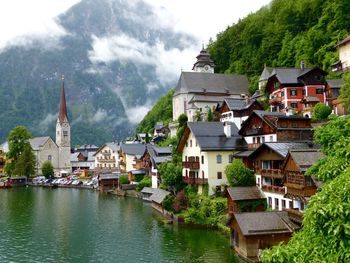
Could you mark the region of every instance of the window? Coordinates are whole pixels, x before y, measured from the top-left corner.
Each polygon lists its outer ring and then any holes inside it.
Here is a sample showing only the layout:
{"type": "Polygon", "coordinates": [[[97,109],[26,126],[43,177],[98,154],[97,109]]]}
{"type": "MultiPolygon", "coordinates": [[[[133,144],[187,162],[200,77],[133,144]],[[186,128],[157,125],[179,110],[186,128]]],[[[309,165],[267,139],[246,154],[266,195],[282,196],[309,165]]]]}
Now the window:
{"type": "Polygon", "coordinates": [[[297,90],[290,90],[290,96],[297,96],[297,90]]]}
{"type": "Polygon", "coordinates": [[[275,198],[275,209],[279,210],[279,199],[277,198],[275,198]]]}
{"type": "Polygon", "coordinates": [[[291,102],[291,107],[294,108],[298,108],[298,103],[296,102],[291,102]]]}
{"type": "Polygon", "coordinates": [[[201,163],[204,164],[204,156],[201,156],[201,163]]]}
{"type": "Polygon", "coordinates": [[[256,143],[256,139],[257,138],[253,137],[253,143],[256,143]]]}
{"type": "Polygon", "coordinates": [[[305,95],[305,90],[302,90],[302,95],[305,95]]]}
{"type": "Polygon", "coordinates": [[[284,92],[281,92],[281,97],[284,97],[284,92]]]}
{"type": "Polygon", "coordinates": [[[280,110],[283,110],[285,108],[284,104],[280,104],[279,107],[280,110]]]}
{"type": "Polygon", "coordinates": [[[272,208],[272,197],[268,197],[268,204],[269,208],[272,208]]]}
{"type": "Polygon", "coordinates": [[[188,142],[186,142],[186,147],[188,147],[188,142]]]}
{"type": "Polygon", "coordinates": [[[216,158],[216,160],[218,164],[221,163],[222,163],[222,156],[221,155],[217,155],[216,158]]]}
{"type": "Polygon", "coordinates": [[[63,135],[66,136],[68,136],[68,131],[63,131],[63,135]]]}
{"type": "Polygon", "coordinates": [[[270,142],[273,142],[273,136],[270,136],[270,142]]]}
{"type": "Polygon", "coordinates": [[[217,172],[217,179],[222,179],[222,172],[217,172]]]}
{"type": "Polygon", "coordinates": [[[52,160],[52,156],[50,155],[48,155],[48,160],[51,161],[52,160]]]}
{"type": "Polygon", "coordinates": [[[274,88],[275,90],[278,89],[279,85],[279,82],[276,81],[274,84],[274,88]]]}
{"type": "Polygon", "coordinates": [[[192,147],[192,140],[190,140],[190,147],[192,147]]]}
{"type": "Polygon", "coordinates": [[[262,169],[270,169],[270,161],[264,160],[260,163],[262,164],[262,169]]]}
{"type": "Polygon", "coordinates": [[[260,137],[257,137],[257,143],[260,144],[260,137]]]}
{"type": "Polygon", "coordinates": [[[282,209],[286,208],[286,200],[282,199],[282,209]]]}
{"type": "Polygon", "coordinates": [[[265,141],[265,137],[261,137],[262,143],[266,142],[265,141]]]}
{"type": "Polygon", "coordinates": [[[277,107],[275,106],[273,107],[272,108],[272,112],[276,112],[277,111],[277,107]]]}
{"type": "Polygon", "coordinates": [[[232,154],[230,154],[229,157],[229,163],[232,163],[234,159],[234,155],[232,154]]]}
{"type": "Polygon", "coordinates": [[[291,209],[295,208],[293,206],[293,201],[289,201],[289,208],[291,209]]]}
{"type": "Polygon", "coordinates": [[[323,89],[319,88],[316,89],[316,94],[323,94],[323,89]]]}
{"type": "Polygon", "coordinates": [[[202,178],[206,177],[205,176],[204,171],[202,171],[202,178]]]}

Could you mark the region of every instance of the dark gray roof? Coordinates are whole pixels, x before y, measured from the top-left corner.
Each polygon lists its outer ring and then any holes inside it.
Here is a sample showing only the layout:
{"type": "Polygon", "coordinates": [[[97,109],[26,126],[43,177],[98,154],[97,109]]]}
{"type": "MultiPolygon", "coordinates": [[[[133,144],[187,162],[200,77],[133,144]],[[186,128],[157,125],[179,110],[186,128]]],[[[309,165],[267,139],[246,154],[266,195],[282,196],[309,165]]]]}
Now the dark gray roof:
{"type": "Polygon", "coordinates": [[[343,84],[344,83],[342,79],[329,79],[331,80],[327,80],[327,82],[331,89],[332,88],[341,88],[341,87],[343,84]]]}
{"type": "Polygon", "coordinates": [[[221,103],[228,97],[227,95],[219,96],[211,96],[199,95],[195,95],[190,99],[189,103],[194,102],[208,102],[221,103]]]}
{"type": "Polygon", "coordinates": [[[245,75],[225,74],[206,73],[200,72],[182,72],[180,78],[176,87],[175,95],[179,93],[204,93],[202,92],[211,93],[219,93],[223,94],[232,95],[248,94],[248,89],[249,83],[247,78],[245,75]]]}
{"type": "Polygon", "coordinates": [[[312,142],[265,142],[255,150],[252,154],[253,155],[254,155],[258,152],[264,147],[268,147],[269,148],[281,156],[285,158],[287,156],[289,148],[290,149],[305,149],[310,148],[310,146],[314,147],[319,150],[319,146],[317,145],[312,144],[312,142]]]}
{"type": "Polygon", "coordinates": [[[140,156],[144,154],[146,147],[146,145],[141,143],[122,143],[121,145],[121,149],[123,153],[130,155],[135,155],[140,156]]]}
{"type": "Polygon", "coordinates": [[[350,41],[350,35],[349,35],[343,39],[336,44],[337,46],[345,44],[350,41]]]}
{"type": "Polygon", "coordinates": [[[235,154],[233,155],[236,157],[248,157],[255,151],[251,150],[246,150],[248,151],[242,151],[235,154]]]}
{"type": "Polygon", "coordinates": [[[146,187],[144,187],[141,191],[141,193],[152,194],[155,192],[156,188],[146,187]]]}
{"type": "Polygon", "coordinates": [[[325,157],[325,155],[319,150],[321,149],[291,149],[289,152],[291,156],[297,165],[299,166],[300,170],[304,172],[313,165],[319,160],[325,157]]]}
{"type": "Polygon", "coordinates": [[[227,189],[228,193],[232,200],[238,201],[247,200],[265,199],[265,197],[259,188],[255,186],[247,187],[231,187],[227,189]]]}
{"type": "Polygon", "coordinates": [[[192,70],[197,66],[202,67],[206,65],[211,65],[209,66],[215,67],[215,65],[212,59],[211,59],[209,54],[205,48],[203,47],[198,56],[197,54],[197,60],[193,66],[192,70]]]}
{"type": "Polygon", "coordinates": [[[286,113],[280,112],[271,112],[260,110],[254,110],[253,112],[257,114],[258,116],[262,118],[266,116],[274,116],[281,117],[286,116],[286,113]]]}
{"type": "Polygon", "coordinates": [[[48,136],[44,136],[46,137],[35,137],[28,140],[33,150],[39,150],[39,148],[45,144],[49,139],[52,139],[48,136]]]}
{"type": "Polygon", "coordinates": [[[99,180],[112,180],[117,179],[120,177],[116,174],[108,173],[110,174],[105,173],[107,174],[100,174],[99,176],[99,180]]]}
{"type": "Polygon", "coordinates": [[[156,188],[158,189],[155,188],[153,193],[150,197],[150,200],[158,204],[161,204],[165,198],[166,196],[170,194],[170,192],[160,189],[156,188]]]}
{"type": "Polygon", "coordinates": [[[284,211],[272,211],[268,212],[257,212],[239,213],[235,213],[234,216],[244,236],[262,235],[271,234],[276,234],[291,233],[298,228],[293,222],[291,222],[288,216],[288,213],[284,211]]]}
{"type": "Polygon", "coordinates": [[[233,123],[231,125],[231,137],[227,137],[224,132],[224,128],[223,123],[219,122],[188,122],[188,126],[191,131],[195,137],[201,149],[205,151],[224,150],[245,150],[247,145],[244,139],[238,134],[238,130],[237,126],[233,123]]]}
{"type": "Polygon", "coordinates": [[[228,106],[230,110],[235,110],[237,111],[246,109],[250,107],[255,101],[254,99],[246,100],[247,99],[230,98],[226,98],[225,101],[228,106]]]}
{"type": "Polygon", "coordinates": [[[306,68],[302,70],[301,68],[274,68],[270,76],[270,77],[274,76],[278,79],[281,84],[296,84],[301,82],[298,79],[298,78],[314,69],[310,68],[306,68]]]}
{"type": "Polygon", "coordinates": [[[271,67],[267,67],[265,66],[261,75],[260,76],[259,81],[263,81],[267,80],[270,76],[272,71],[273,71],[273,68],[271,67]]]}

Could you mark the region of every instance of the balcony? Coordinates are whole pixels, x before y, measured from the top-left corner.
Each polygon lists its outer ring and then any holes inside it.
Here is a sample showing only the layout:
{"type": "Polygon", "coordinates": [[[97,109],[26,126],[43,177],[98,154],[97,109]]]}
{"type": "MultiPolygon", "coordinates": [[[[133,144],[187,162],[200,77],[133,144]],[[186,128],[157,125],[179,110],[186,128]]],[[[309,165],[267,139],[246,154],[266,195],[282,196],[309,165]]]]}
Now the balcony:
{"type": "Polygon", "coordinates": [[[280,194],[284,194],[282,195],[286,194],[286,187],[277,186],[271,185],[262,185],[262,190],[265,192],[275,193],[280,194]]]}
{"type": "Polygon", "coordinates": [[[308,186],[301,184],[297,184],[285,183],[285,185],[287,189],[287,195],[291,197],[302,197],[302,198],[306,197],[310,197],[315,194],[317,190],[316,186],[308,186]]]}
{"type": "Polygon", "coordinates": [[[193,170],[198,170],[200,168],[200,164],[199,161],[186,161],[182,162],[182,164],[183,168],[187,168],[193,170]]]}
{"type": "Polygon", "coordinates": [[[282,209],[288,213],[288,218],[289,216],[290,220],[300,225],[302,224],[303,218],[303,213],[301,211],[293,209],[282,209]]]}
{"type": "Polygon", "coordinates": [[[246,136],[259,135],[263,134],[263,129],[261,128],[250,128],[252,129],[247,129],[245,133],[246,136]]]}
{"type": "Polygon", "coordinates": [[[208,179],[202,178],[187,177],[183,177],[183,182],[187,184],[196,185],[203,185],[208,184],[208,179]]]}
{"type": "Polygon", "coordinates": [[[283,179],[284,175],[285,174],[281,171],[283,170],[277,169],[262,169],[261,172],[261,176],[266,177],[272,178],[283,179]]]}
{"type": "Polygon", "coordinates": [[[248,150],[254,150],[258,148],[261,144],[262,143],[251,143],[249,144],[248,145],[248,150]]]}
{"type": "Polygon", "coordinates": [[[282,103],[282,98],[278,97],[274,98],[273,98],[269,100],[269,104],[274,105],[278,105],[282,103]]]}

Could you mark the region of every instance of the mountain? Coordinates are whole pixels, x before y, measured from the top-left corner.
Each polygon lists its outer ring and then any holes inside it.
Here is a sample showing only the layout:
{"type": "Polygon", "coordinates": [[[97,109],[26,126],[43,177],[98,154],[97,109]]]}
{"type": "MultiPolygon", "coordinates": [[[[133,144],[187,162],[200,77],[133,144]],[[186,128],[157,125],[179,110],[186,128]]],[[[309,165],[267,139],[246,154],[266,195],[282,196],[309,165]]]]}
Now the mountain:
{"type": "Polygon", "coordinates": [[[135,125],[153,103],[161,96],[165,94],[174,86],[178,72],[172,68],[172,57],[195,43],[195,39],[188,35],[176,32],[170,26],[162,25],[151,6],[140,0],[125,1],[121,0],[83,0],[55,19],[65,33],[57,39],[53,41],[49,36],[44,40],[33,37],[22,43],[8,46],[0,51],[0,141],[4,141],[10,130],[17,125],[27,125],[34,136],[45,135],[54,136],[59,100],[59,94],[61,83],[61,74],[64,74],[69,118],[72,126],[72,144],[92,143],[98,145],[108,141],[124,138],[132,132],[135,125]]]}
{"type": "MultiPolygon", "coordinates": [[[[299,67],[301,59],[305,61],[307,67],[317,66],[331,73],[330,65],[338,60],[336,43],[350,33],[350,6],[348,0],[272,0],[270,4],[242,19],[217,35],[217,40],[209,45],[209,52],[216,65],[217,72],[248,74],[253,84],[251,92],[257,87],[257,81],[265,65],[276,67],[299,67]]],[[[330,77],[335,77],[332,73],[330,77]]]]}

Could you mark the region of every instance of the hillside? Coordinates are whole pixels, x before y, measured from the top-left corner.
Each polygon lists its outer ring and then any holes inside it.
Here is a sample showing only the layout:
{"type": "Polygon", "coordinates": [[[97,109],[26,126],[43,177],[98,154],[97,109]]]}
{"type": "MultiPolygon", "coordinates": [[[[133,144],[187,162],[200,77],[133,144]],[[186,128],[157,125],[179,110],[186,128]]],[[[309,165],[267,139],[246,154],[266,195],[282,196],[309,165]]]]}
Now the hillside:
{"type": "Polygon", "coordinates": [[[350,32],[350,6],[347,0],[294,0],[273,0],[269,5],[246,17],[217,35],[217,40],[209,45],[210,54],[216,65],[216,72],[227,73],[247,74],[253,83],[257,83],[258,77],[261,73],[264,65],[278,67],[298,67],[301,60],[305,60],[306,66],[317,66],[331,73],[330,65],[338,60],[337,50],[335,44],[350,32]]]}
{"type": "Polygon", "coordinates": [[[124,138],[132,132],[141,114],[161,96],[167,93],[170,87],[174,86],[176,79],[170,73],[163,61],[173,50],[180,51],[194,43],[193,37],[175,32],[170,28],[160,24],[152,7],[141,1],[132,2],[117,0],[83,0],[56,19],[66,33],[57,40],[53,42],[48,38],[43,41],[32,39],[17,45],[12,45],[0,50],[0,142],[4,141],[10,130],[17,125],[27,125],[34,136],[47,135],[54,136],[55,123],[57,115],[61,82],[61,74],[65,74],[65,81],[68,110],[72,128],[73,144],[89,143],[98,145],[107,141],[124,138]],[[159,60],[159,54],[164,54],[159,60]]]}

